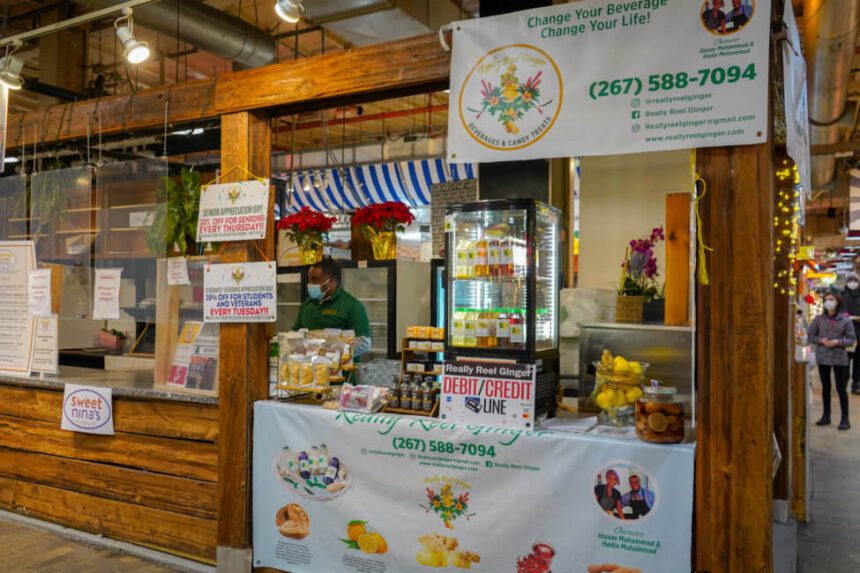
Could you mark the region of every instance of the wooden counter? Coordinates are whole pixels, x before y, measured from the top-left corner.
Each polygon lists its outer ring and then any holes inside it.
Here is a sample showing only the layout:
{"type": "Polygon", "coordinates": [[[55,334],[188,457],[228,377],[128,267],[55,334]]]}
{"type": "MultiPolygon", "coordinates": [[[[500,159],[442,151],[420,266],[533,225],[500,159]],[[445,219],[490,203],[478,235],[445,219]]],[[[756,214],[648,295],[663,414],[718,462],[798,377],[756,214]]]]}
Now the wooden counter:
{"type": "Polygon", "coordinates": [[[0,508],[74,528],[162,550],[206,562],[214,562],[216,552],[218,465],[218,410],[216,398],[180,394],[149,388],[145,384],[146,373],[115,373],[63,368],[60,377],[45,380],[0,378],[0,508]],[[64,383],[106,384],[115,377],[117,385],[113,392],[115,436],[98,436],[60,430],[64,383]]]}

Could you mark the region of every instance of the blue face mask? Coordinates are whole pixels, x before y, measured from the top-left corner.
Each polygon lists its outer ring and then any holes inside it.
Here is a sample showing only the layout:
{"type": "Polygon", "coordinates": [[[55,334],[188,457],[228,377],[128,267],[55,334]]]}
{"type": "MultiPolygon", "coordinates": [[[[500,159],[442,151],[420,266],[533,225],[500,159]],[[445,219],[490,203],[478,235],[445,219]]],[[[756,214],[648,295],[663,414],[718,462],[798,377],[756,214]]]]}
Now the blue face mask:
{"type": "Polygon", "coordinates": [[[316,300],[321,300],[324,295],[323,286],[330,281],[326,281],[321,284],[308,284],[307,287],[308,291],[308,295],[311,299],[316,300]]]}

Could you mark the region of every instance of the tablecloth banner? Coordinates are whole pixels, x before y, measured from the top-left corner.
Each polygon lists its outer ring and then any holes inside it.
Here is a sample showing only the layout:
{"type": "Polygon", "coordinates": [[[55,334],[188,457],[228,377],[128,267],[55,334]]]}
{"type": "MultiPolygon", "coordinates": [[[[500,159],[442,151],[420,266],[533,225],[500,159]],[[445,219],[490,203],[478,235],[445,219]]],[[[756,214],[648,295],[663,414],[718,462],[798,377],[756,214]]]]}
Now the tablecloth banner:
{"type": "Polygon", "coordinates": [[[298,573],[322,572],[427,573],[437,570],[529,573],[547,570],[586,573],[589,566],[610,563],[646,573],[690,573],[694,461],[693,446],[659,446],[641,442],[566,433],[443,423],[436,419],[394,415],[341,413],[316,407],[258,401],[255,406],[253,466],[253,564],[298,573]],[[619,485],[607,492],[607,481],[619,485]]]}
{"type": "Polygon", "coordinates": [[[449,162],[520,160],[536,158],[600,155],[760,143],[767,140],[768,68],[770,0],[741,0],[735,9],[729,1],[712,7],[713,0],[632,0],[628,1],[584,0],[573,3],[454,23],[448,138],[449,162]]]}

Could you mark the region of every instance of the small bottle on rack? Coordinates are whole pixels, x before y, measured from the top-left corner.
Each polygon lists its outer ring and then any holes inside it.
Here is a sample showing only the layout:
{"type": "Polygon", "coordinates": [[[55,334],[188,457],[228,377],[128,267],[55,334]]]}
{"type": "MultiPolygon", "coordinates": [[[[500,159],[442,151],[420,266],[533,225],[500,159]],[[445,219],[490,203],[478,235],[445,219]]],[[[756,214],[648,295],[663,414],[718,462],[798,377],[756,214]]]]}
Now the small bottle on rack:
{"type": "Polygon", "coordinates": [[[454,278],[465,278],[471,276],[470,250],[472,247],[470,241],[462,240],[458,242],[456,249],[456,255],[454,271],[454,278]]]}
{"type": "Polygon", "coordinates": [[[510,348],[520,350],[525,348],[525,323],[524,318],[519,309],[511,309],[510,320],[510,348]]]}
{"type": "Polygon", "coordinates": [[[500,239],[491,237],[488,242],[488,255],[489,275],[494,278],[497,278],[501,276],[501,256],[500,239]]]}
{"type": "Polygon", "coordinates": [[[414,411],[419,411],[423,409],[424,390],[423,385],[418,382],[417,381],[413,389],[411,401],[411,409],[414,411]]]}
{"type": "Polygon", "coordinates": [[[480,311],[477,315],[476,330],[476,346],[480,348],[484,348],[488,347],[489,329],[489,321],[486,320],[484,311],[480,311]]]}
{"type": "Polygon", "coordinates": [[[408,374],[404,376],[404,381],[402,385],[400,400],[400,409],[411,409],[411,405],[412,393],[413,389],[410,376],[408,374]]]}
{"type": "Polygon", "coordinates": [[[461,311],[455,311],[452,321],[451,338],[452,346],[456,346],[461,347],[465,346],[465,313],[461,311]]]}
{"type": "Polygon", "coordinates": [[[402,381],[401,377],[397,377],[391,393],[389,404],[391,408],[400,408],[400,404],[402,389],[402,381]]]}
{"type": "Polygon", "coordinates": [[[489,276],[488,255],[488,241],[485,235],[477,242],[476,246],[475,255],[474,276],[481,277],[485,277],[489,276]]]}
{"type": "Polygon", "coordinates": [[[425,382],[425,388],[423,396],[422,404],[422,408],[424,412],[429,414],[432,411],[434,402],[434,394],[432,388],[432,384],[425,382]]]}
{"type": "Polygon", "coordinates": [[[507,309],[503,308],[498,308],[495,320],[496,326],[496,330],[497,348],[507,349],[510,348],[510,319],[507,309]]]}
{"type": "Polygon", "coordinates": [[[501,240],[499,276],[503,278],[514,277],[514,258],[512,241],[510,237],[506,237],[501,240]]]}
{"type": "Polygon", "coordinates": [[[465,314],[464,329],[464,347],[477,347],[477,313],[472,309],[468,309],[465,314]]]}

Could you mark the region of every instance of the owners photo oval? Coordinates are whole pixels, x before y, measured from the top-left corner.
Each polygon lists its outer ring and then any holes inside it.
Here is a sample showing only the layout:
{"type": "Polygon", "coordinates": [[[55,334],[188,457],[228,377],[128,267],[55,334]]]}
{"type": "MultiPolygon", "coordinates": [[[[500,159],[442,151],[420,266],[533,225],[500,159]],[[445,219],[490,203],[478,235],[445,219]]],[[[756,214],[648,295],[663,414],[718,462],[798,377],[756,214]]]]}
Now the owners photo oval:
{"type": "Polygon", "coordinates": [[[755,0],[704,0],[700,14],[701,24],[711,33],[717,35],[731,35],[743,29],[752,19],[755,12],[755,0]]]}
{"type": "Polygon", "coordinates": [[[634,521],[642,519],[649,515],[654,508],[657,500],[656,485],[651,475],[639,466],[630,463],[618,462],[609,465],[598,471],[595,477],[593,488],[593,494],[598,507],[609,516],[622,521],[634,521]]]}

